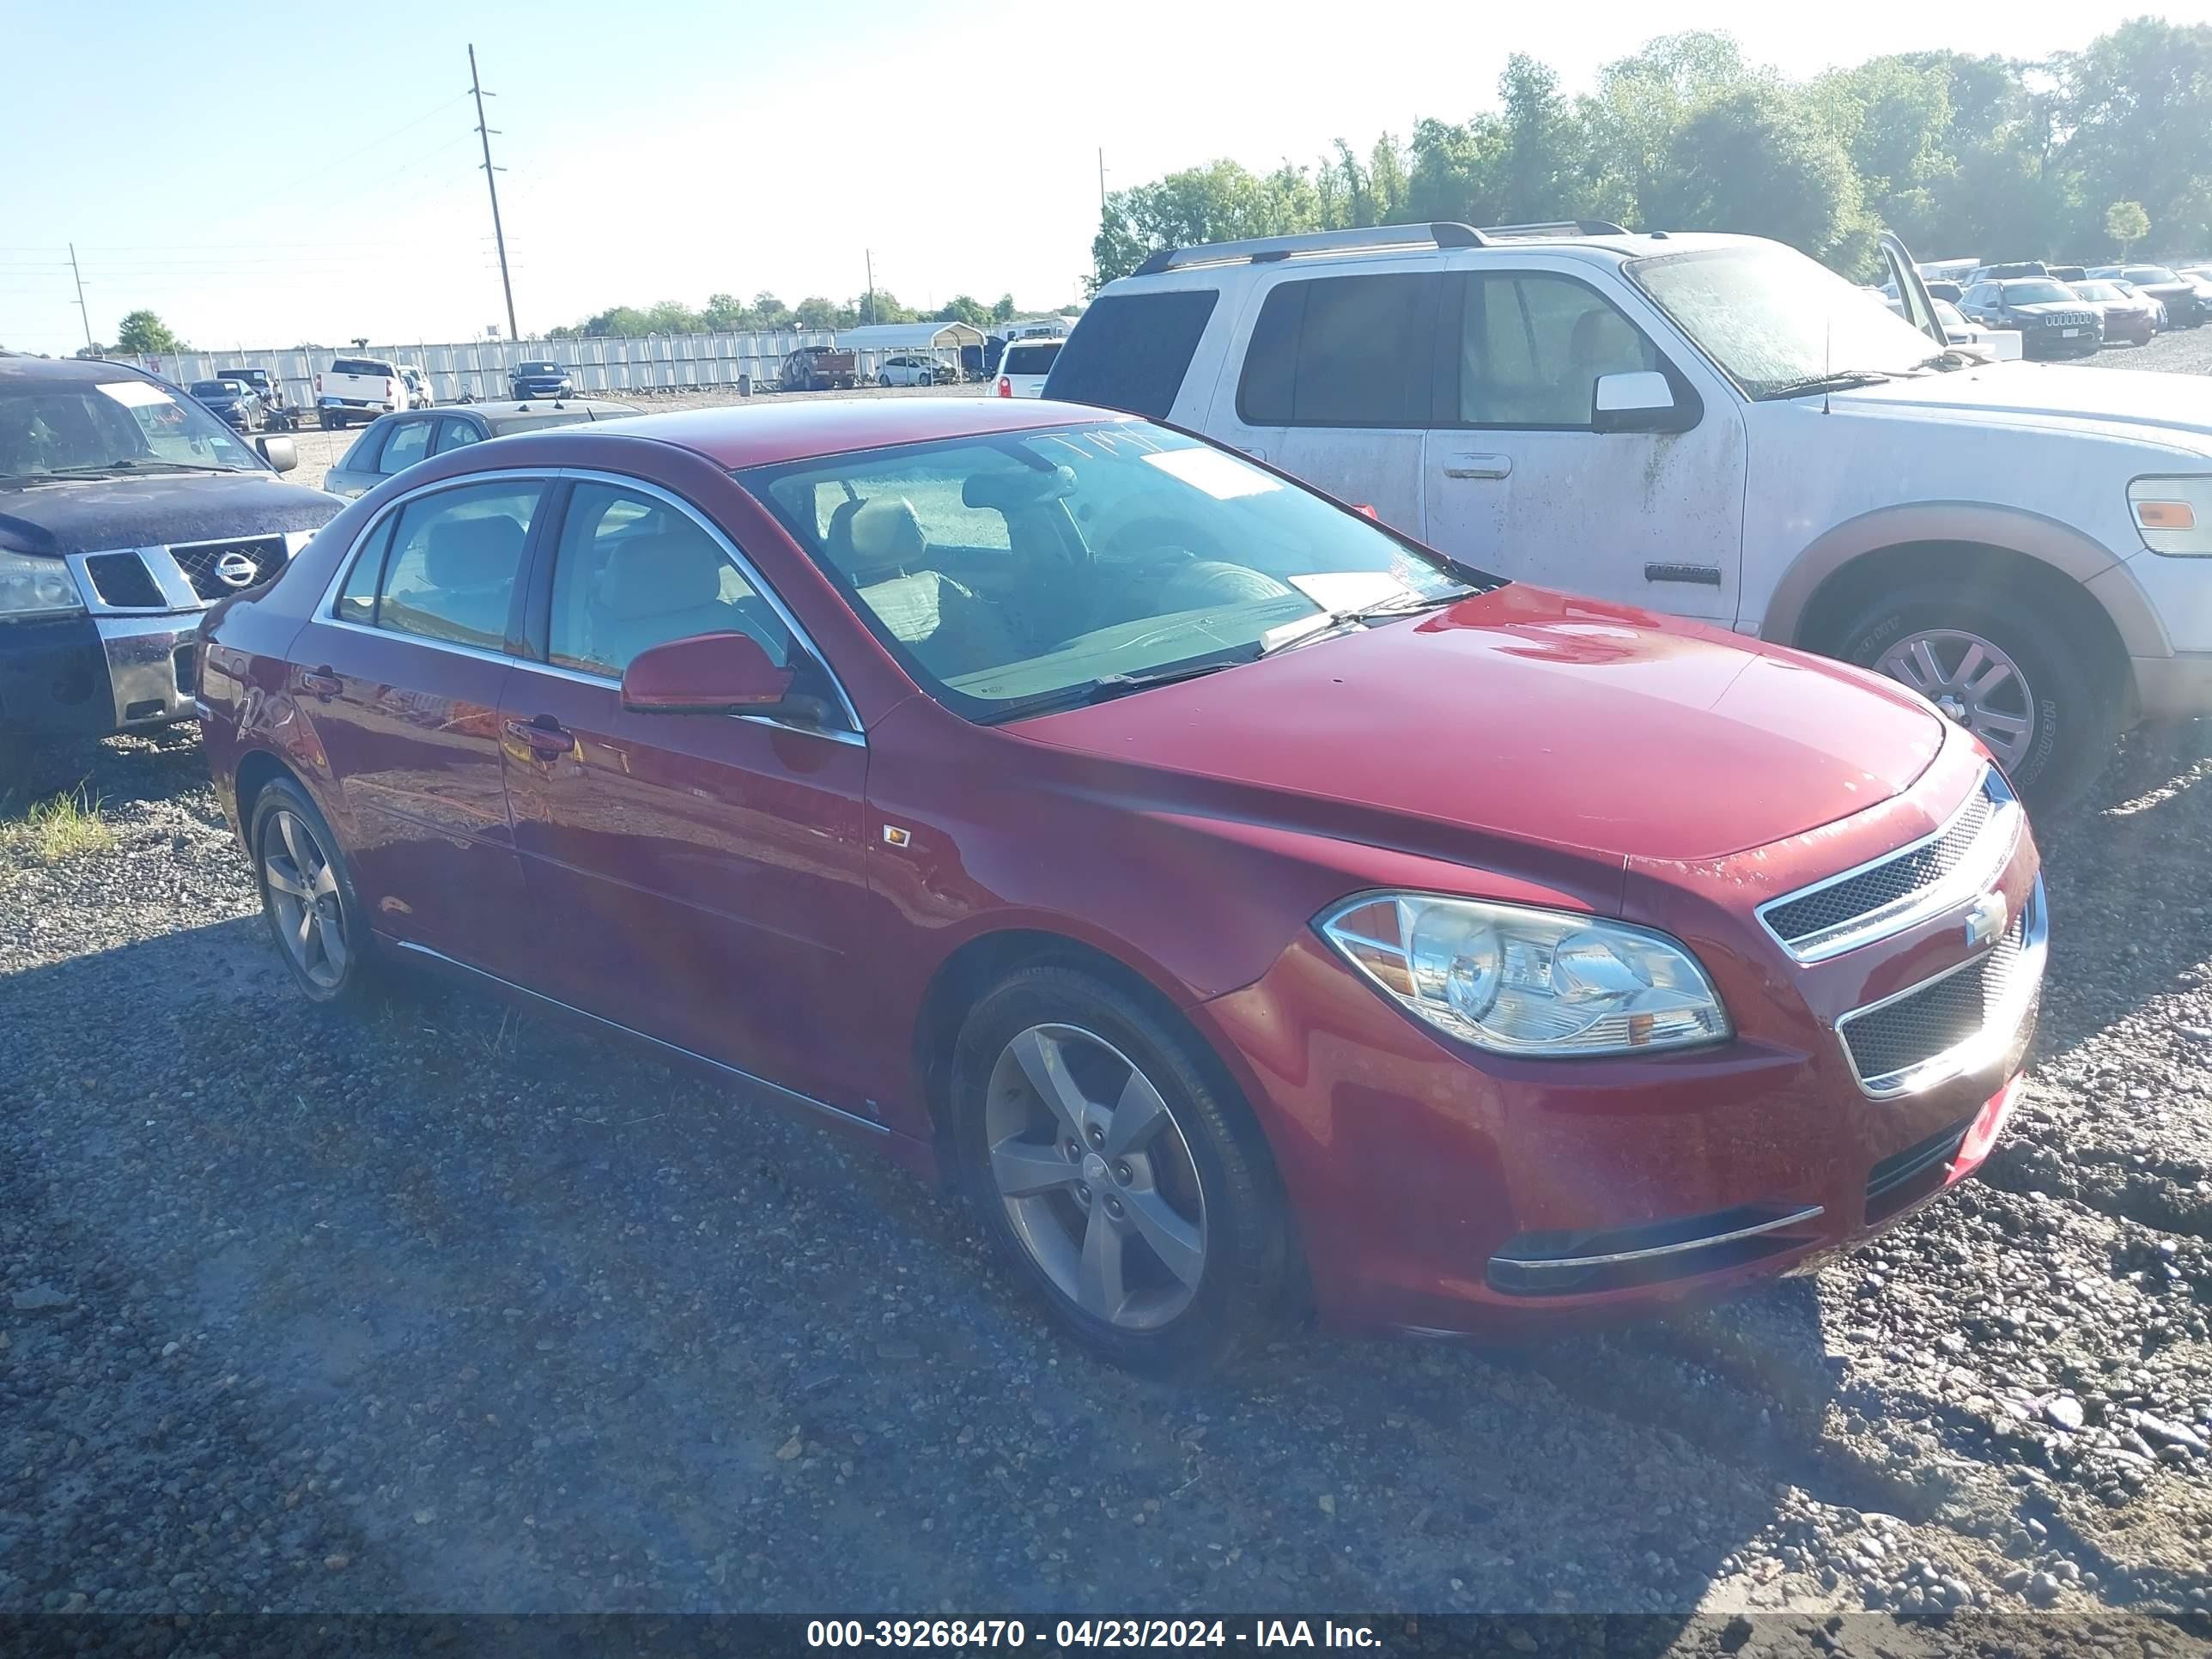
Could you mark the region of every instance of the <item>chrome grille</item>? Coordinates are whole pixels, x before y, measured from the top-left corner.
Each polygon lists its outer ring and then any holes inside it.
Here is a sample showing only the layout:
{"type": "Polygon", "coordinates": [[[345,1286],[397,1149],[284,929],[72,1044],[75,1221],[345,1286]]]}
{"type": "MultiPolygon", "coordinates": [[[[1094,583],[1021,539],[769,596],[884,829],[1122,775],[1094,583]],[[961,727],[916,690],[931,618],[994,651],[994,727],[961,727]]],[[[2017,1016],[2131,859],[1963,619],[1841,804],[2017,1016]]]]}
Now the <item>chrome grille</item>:
{"type": "Polygon", "coordinates": [[[1837,1030],[1863,1091],[1878,1097],[1907,1091],[1969,1069],[1987,1058],[1986,1049],[2011,1042],[2033,1005],[2041,978],[2045,931],[2040,883],[1999,943],[1978,958],[1888,999],[1839,1018],[1837,1030]]]}
{"type": "Polygon", "coordinates": [[[1816,960],[1906,927],[1985,885],[2010,851],[2017,830],[2018,811],[2012,793],[1992,768],[1953,817],[1934,835],[1875,861],[1759,908],[1760,919],[1779,942],[1800,960],[1816,960]]]}
{"type": "Polygon", "coordinates": [[[166,605],[160,586],[137,552],[94,554],[85,560],[85,568],[99,599],[106,605],[120,608],[155,609],[166,605]]]}
{"type": "Polygon", "coordinates": [[[221,599],[269,579],[283,564],[284,544],[281,535],[198,544],[173,545],[167,550],[198,597],[208,601],[221,599]],[[226,566],[244,574],[242,562],[252,568],[250,578],[232,581],[222,574],[226,566]]]}

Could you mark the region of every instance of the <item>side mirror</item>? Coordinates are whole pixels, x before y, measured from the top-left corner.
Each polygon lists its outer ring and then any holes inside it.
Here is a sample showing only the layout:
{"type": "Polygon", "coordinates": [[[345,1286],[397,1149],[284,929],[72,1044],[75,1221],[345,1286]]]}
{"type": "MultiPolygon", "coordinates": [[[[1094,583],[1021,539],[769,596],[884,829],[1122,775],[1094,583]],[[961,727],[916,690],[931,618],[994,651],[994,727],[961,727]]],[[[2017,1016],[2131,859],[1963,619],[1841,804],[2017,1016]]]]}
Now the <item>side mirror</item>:
{"type": "Polygon", "coordinates": [[[296,447],[290,436],[264,436],[255,439],[255,448],[275,471],[279,473],[289,472],[299,465],[296,447]]]}
{"type": "Polygon", "coordinates": [[[629,663],[622,679],[621,694],[624,708],[636,712],[724,714],[767,711],[785,702],[794,678],[793,669],[775,664],[757,641],[742,632],[725,631],[675,640],[641,651],[629,663]]]}
{"type": "Polygon", "coordinates": [[[1593,384],[1591,428],[1598,433],[1645,432],[1680,432],[1695,425],[1699,410],[1677,404],[1674,386],[1664,374],[1653,370],[1614,373],[1599,376],[1593,384]]]}

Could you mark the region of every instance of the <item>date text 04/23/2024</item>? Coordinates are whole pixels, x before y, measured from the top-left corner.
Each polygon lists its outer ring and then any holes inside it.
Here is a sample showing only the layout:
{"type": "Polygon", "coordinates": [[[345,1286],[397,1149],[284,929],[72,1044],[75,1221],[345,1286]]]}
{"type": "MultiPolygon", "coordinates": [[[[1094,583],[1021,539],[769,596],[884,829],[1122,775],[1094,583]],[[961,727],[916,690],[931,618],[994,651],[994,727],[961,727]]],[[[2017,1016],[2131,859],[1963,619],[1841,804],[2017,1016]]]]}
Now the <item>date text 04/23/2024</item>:
{"type": "Polygon", "coordinates": [[[809,1648],[1026,1648],[1070,1650],[1212,1647],[1376,1649],[1382,1644],[1371,1626],[1297,1619],[1259,1619],[1251,1621],[1100,1618],[1057,1620],[1048,1628],[1032,1630],[1018,1620],[978,1619],[809,1620],[805,1634],[809,1648]]]}

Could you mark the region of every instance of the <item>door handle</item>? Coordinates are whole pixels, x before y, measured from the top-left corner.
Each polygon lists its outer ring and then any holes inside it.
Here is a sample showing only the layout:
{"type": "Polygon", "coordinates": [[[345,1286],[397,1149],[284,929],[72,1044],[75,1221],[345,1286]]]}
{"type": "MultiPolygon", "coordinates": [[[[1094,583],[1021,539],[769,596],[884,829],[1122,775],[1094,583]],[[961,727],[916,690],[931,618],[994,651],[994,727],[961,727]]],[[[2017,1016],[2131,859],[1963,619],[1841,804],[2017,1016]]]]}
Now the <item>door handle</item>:
{"type": "Polygon", "coordinates": [[[528,721],[517,719],[505,721],[504,729],[508,736],[524,744],[534,755],[543,758],[555,759],[571,753],[574,747],[574,738],[551,716],[541,714],[528,721]]]}
{"type": "Polygon", "coordinates": [[[298,682],[300,690],[326,702],[343,691],[343,682],[327,665],[311,671],[304,671],[300,674],[298,682]]]}
{"type": "Polygon", "coordinates": [[[1511,468],[1511,457],[1501,454],[1464,453],[1448,457],[1443,467],[1444,475],[1450,478],[1496,479],[1509,477],[1511,468]]]}

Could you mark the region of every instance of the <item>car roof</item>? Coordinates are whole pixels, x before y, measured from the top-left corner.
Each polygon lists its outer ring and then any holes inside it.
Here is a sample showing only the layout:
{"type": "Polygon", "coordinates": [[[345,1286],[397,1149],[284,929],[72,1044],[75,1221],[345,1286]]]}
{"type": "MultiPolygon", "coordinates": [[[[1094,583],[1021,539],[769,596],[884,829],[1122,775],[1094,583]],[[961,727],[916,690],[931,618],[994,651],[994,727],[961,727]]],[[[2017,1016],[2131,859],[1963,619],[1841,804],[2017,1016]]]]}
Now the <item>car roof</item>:
{"type": "Polygon", "coordinates": [[[778,401],[658,414],[557,430],[546,435],[556,441],[588,442],[609,435],[651,439],[690,450],[728,470],[773,465],[866,449],[1095,422],[1132,423],[1135,418],[1091,407],[1042,400],[1013,401],[970,397],[778,401]]]}
{"type": "Polygon", "coordinates": [[[0,355],[0,381],[46,381],[89,385],[135,380],[165,385],[132,366],[105,361],[72,358],[53,359],[0,355]]]}

